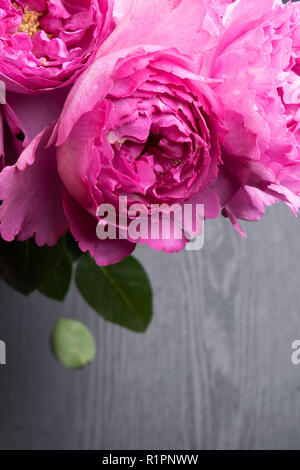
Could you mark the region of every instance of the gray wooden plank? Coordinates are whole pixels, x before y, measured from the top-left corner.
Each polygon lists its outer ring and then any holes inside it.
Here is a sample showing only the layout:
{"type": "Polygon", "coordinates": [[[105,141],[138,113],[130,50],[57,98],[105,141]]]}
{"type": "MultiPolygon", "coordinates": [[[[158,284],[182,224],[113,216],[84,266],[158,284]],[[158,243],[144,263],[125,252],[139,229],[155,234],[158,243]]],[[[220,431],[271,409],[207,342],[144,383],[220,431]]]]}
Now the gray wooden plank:
{"type": "Polygon", "coordinates": [[[1,283],[0,310],[0,339],[6,340],[8,365],[0,367],[0,449],[242,449],[268,448],[277,449],[300,448],[300,367],[291,365],[291,341],[300,338],[300,311],[299,266],[300,256],[299,223],[283,205],[270,209],[264,219],[254,224],[246,224],[249,240],[240,239],[225,219],[206,222],[205,247],[201,252],[185,252],[175,255],[166,255],[142,248],[138,253],[152,280],[155,296],[155,316],[147,334],[138,335],[107,323],[90,310],[73,288],[65,304],[48,301],[37,294],[26,300],[1,283]],[[49,349],[49,334],[54,323],[61,316],[78,318],[88,324],[96,338],[98,350],[95,362],[80,372],[65,371],[54,359],[49,349]]]}

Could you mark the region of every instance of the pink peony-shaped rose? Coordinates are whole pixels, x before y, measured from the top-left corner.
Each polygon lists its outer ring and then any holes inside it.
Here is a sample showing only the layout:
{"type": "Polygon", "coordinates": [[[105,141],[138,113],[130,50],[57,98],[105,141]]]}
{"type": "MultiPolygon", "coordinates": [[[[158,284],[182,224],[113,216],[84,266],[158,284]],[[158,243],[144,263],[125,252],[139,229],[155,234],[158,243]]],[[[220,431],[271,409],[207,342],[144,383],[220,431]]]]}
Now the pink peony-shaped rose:
{"type": "Polygon", "coordinates": [[[59,117],[71,84],[76,78],[92,61],[97,48],[112,30],[114,26],[112,15],[113,0],[81,0],[70,2],[58,0],[35,0],[10,2],[9,0],[0,0],[0,86],[1,92],[0,115],[0,170],[6,167],[3,174],[4,179],[0,189],[0,200],[6,198],[6,193],[11,204],[6,212],[4,204],[2,213],[7,223],[10,241],[19,233],[18,240],[24,240],[36,234],[36,240],[41,245],[45,244],[54,245],[69,227],[64,214],[61,201],[62,193],[61,184],[57,171],[55,146],[46,149],[55,122],[59,117]],[[45,192],[45,181],[49,182],[51,189],[46,196],[45,192]],[[38,156],[40,160],[34,167],[30,167],[38,156]]]}
{"type": "MultiPolygon", "coordinates": [[[[265,0],[256,3],[246,0],[240,0],[232,3],[225,11],[223,18],[224,29],[219,38],[218,45],[214,52],[213,60],[209,59],[210,68],[209,76],[221,80],[215,91],[223,101],[225,108],[225,124],[228,130],[222,149],[223,164],[219,172],[214,188],[219,194],[224,207],[223,215],[228,216],[237,230],[245,237],[237,219],[256,221],[264,214],[265,206],[273,204],[278,201],[284,201],[296,214],[300,205],[300,158],[299,145],[295,136],[296,124],[292,122],[282,101],[283,88],[286,102],[291,98],[290,71],[294,64],[293,35],[298,35],[294,19],[293,5],[282,5],[281,1],[265,0]]],[[[294,83],[294,92],[299,100],[298,84],[294,83]]],[[[296,117],[299,110],[299,101],[293,109],[296,117]]]]}
{"type": "Polygon", "coordinates": [[[24,93],[31,93],[54,89],[59,86],[72,84],[76,78],[92,61],[96,50],[114,28],[114,23],[112,15],[113,0],[14,0],[0,0],[0,79],[5,82],[9,91],[24,93]]]}
{"type": "MultiPolygon", "coordinates": [[[[289,121],[289,104],[294,105],[292,116],[296,116],[298,102],[288,103],[289,85],[292,71],[298,77],[296,12],[291,5],[283,6],[278,0],[242,0],[236,1],[218,0],[214,4],[198,0],[132,0],[129,10],[121,13],[118,25],[98,50],[95,61],[78,79],[67,99],[60,119],[38,135],[26,148],[15,165],[6,167],[0,175],[0,233],[5,240],[24,239],[34,235],[38,244],[54,244],[68,226],[84,252],[88,250],[100,265],[115,263],[130,253],[135,246],[133,238],[100,240],[95,233],[100,217],[96,214],[99,204],[109,203],[118,209],[119,197],[126,196],[129,203],[143,203],[147,211],[152,203],[204,204],[206,217],[215,218],[221,209],[240,233],[245,236],[237,220],[259,220],[267,206],[283,200],[296,214],[300,205],[300,152],[296,126],[289,121]]],[[[171,252],[183,249],[185,239],[151,239],[142,240],[154,248],[171,252]]]]}
{"type": "Polygon", "coordinates": [[[290,37],[292,41],[291,62],[291,66],[288,77],[282,87],[280,87],[278,91],[284,105],[286,114],[288,127],[294,134],[300,145],[300,3],[293,3],[285,7],[290,9],[291,13],[289,24],[290,30],[290,37]]]}
{"type": "MultiPolygon", "coordinates": [[[[300,205],[299,165],[300,161],[298,138],[299,123],[298,60],[300,48],[299,33],[299,5],[284,5],[278,0],[263,0],[259,2],[244,0],[218,0],[214,2],[206,2],[205,7],[206,13],[203,18],[202,29],[210,32],[210,36],[205,43],[199,39],[193,42],[182,40],[181,47],[190,54],[199,54],[203,60],[199,75],[219,81],[214,90],[224,105],[224,123],[228,131],[222,146],[222,161],[216,179],[209,188],[218,194],[223,208],[223,215],[228,216],[239,233],[246,236],[238,223],[238,219],[256,221],[264,214],[265,206],[283,200],[296,214],[300,205]],[[282,102],[283,92],[286,107],[282,102]]],[[[117,50],[119,37],[123,44],[142,44],[144,40],[167,44],[172,34],[176,34],[171,22],[167,21],[163,29],[156,19],[155,8],[148,14],[152,20],[152,30],[145,29],[142,20],[144,6],[137,0],[134,8],[128,13],[126,21],[110,37],[100,49],[99,53],[117,50]],[[136,27],[134,36],[129,34],[132,27],[136,27]],[[138,16],[140,21],[135,21],[138,16]]]]}
{"type": "MultiPolygon", "coordinates": [[[[98,243],[100,249],[93,251],[96,243],[97,207],[101,204],[111,204],[118,208],[120,197],[126,195],[129,206],[140,202],[147,208],[154,204],[180,204],[192,202],[204,203],[206,217],[217,217],[220,208],[218,197],[207,188],[215,178],[221,161],[220,144],[225,133],[221,125],[223,108],[213,90],[215,83],[199,76],[201,61],[194,61],[172,49],[160,50],[150,46],[136,50],[123,50],[105,57],[94,63],[75,86],[68,98],[59,124],[59,142],[63,142],[58,151],[58,170],[65,187],[64,208],[73,234],[83,251],[89,250],[100,264],[106,262],[101,250],[104,241],[98,243]]],[[[147,242],[151,247],[169,252],[178,251],[185,246],[184,237],[154,240],[150,235],[149,239],[136,241],[147,242]]]]}
{"type": "MultiPolygon", "coordinates": [[[[0,198],[4,201],[0,209],[1,235],[5,240],[21,239],[34,235],[38,244],[53,244],[62,233],[63,223],[56,224],[57,207],[54,202],[58,201],[62,192],[65,220],[83,251],[89,250],[99,264],[109,264],[120,260],[134,249],[133,240],[99,240],[96,234],[98,205],[105,201],[117,205],[119,195],[128,195],[128,202],[156,203],[204,203],[206,217],[216,217],[220,209],[219,198],[208,186],[215,180],[220,162],[220,148],[225,132],[222,124],[223,106],[214,91],[217,82],[199,75],[204,57],[183,55],[191,50],[196,42],[202,43],[204,51],[212,39],[206,28],[205,3],[188,0],[169,2],[139,2],[134,21],[130,22],[130,32],[126,32],[128,18],[119,24],[120,31],[106,47],[122,43],[122,33],[127,36],[128,48],[112,52],[94,63],[77,81],[66,102],[58,127],[58,153],[57,158],[59,177],[55,169],[56,161],[53,150],[57,131],[55,124],[35,138],[22,154],[15,166],[5,168],[0,176],[0,198]],[[134,30],[140,37],[148,35],[150,43],[155,22],[155,42],[160,46],[130,47],[134,30]],[[47,175],[47,188],[40,184],[32,185],[32,181],[44,181],[45,171],[51,152],[54,163],[47,175]],[[18,190],[21,185],[24,189],[22,198],[18,190]],[[56,186],[60,178],[60,189],[56,186]]],[[[148,239],[148,243],[155,248],[174,252],[184,247],[185,239],[156,240],[148,239]]]]}

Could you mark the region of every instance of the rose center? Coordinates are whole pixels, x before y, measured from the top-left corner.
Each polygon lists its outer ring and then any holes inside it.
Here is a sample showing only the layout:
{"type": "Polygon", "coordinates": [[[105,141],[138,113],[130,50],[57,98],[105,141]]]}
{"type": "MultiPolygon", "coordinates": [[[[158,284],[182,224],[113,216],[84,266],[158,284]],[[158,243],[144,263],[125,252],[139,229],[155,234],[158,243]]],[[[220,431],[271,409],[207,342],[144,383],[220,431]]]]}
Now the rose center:
{"type": "MultiPolygon", "coordinates": [[[[39,25],[39,17],[42,16],[42,13],[37,12],[28,8],[28,6],[25,6],[23,12],[23,18],[21,23],[18,28],[18,32],[28,34],[31,38],[40,30],[39,25]]],[[[17,4],[13,4],[14,7],[19,9],[20,8],[17,4]]]]}

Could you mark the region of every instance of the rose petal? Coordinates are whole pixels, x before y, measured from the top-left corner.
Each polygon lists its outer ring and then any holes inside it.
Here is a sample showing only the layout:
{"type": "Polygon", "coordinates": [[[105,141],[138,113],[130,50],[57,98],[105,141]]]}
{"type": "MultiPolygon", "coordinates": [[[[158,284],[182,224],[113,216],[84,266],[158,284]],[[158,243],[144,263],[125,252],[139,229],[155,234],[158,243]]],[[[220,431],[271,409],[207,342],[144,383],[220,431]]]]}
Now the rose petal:
{"type": "Polygon", "coordinates": [[[82,208],[69,194],[66,190],[64,190],[63,197],[63,203],[66,216],[70,224],[70,229],[80,248],[84,252],[90,251],[89,252],[99,266],[105,266],[117,263],[132,253],[135,248],[135,244],[130,242],[127,240],[110,240],[112,239],[101,240],[97,238],[96,231],[98,221],[82,208]]]}
{"type": "Polygon", "coordinates": [[[26,148],[15,165],[6,167],[0,174],[0,200],[4,200],[0,208],[0,232],[3,239],[11,242],[16,236],[18,240],[23,241],[35,236],[36,243],[40,246],[45,245],[53,246],[66,233],[68,226],[62,207],[62,184],[57,171],[56,156],[56,150],[53,146],[46,148],[53,129],[53,125],[38,135],[26,148]]]}

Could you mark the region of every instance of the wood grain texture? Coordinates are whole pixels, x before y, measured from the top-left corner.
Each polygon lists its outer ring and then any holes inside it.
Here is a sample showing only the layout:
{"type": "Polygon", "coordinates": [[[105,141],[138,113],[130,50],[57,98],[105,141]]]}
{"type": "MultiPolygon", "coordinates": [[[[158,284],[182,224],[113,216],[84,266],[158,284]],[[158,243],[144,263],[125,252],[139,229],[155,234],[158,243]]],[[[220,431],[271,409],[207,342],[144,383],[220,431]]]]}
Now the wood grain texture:
{"type": "Polygon", "coordinates": [[[105,322],[89,309],[73,288],[64,305],[49,301],[35,293],[28,301],[1,283],[0,306],[0,338],[7,343],[7,366],[0,366],[0,449],[290,449],[300,449],[300,367],[291,365],[291,342],[300,338],[300,250],[299,236],[300,222],[283,206],[272,207],[260,222],[246,225],[248,240],[240,238],[225,219],[206,222],[205,246],[201,252],[184,252],[177,255],[166,255],[142,248],[138,253],[152,280],[155,296],[155,317],[146,335],[135,334],[105,322]],[[90,367],[78,372],[65,371],[50,354],[49,335],[56,320],[61,316],[78,318],[90,326],[96,338],[98,350],[96,359],[90,367]]]}

